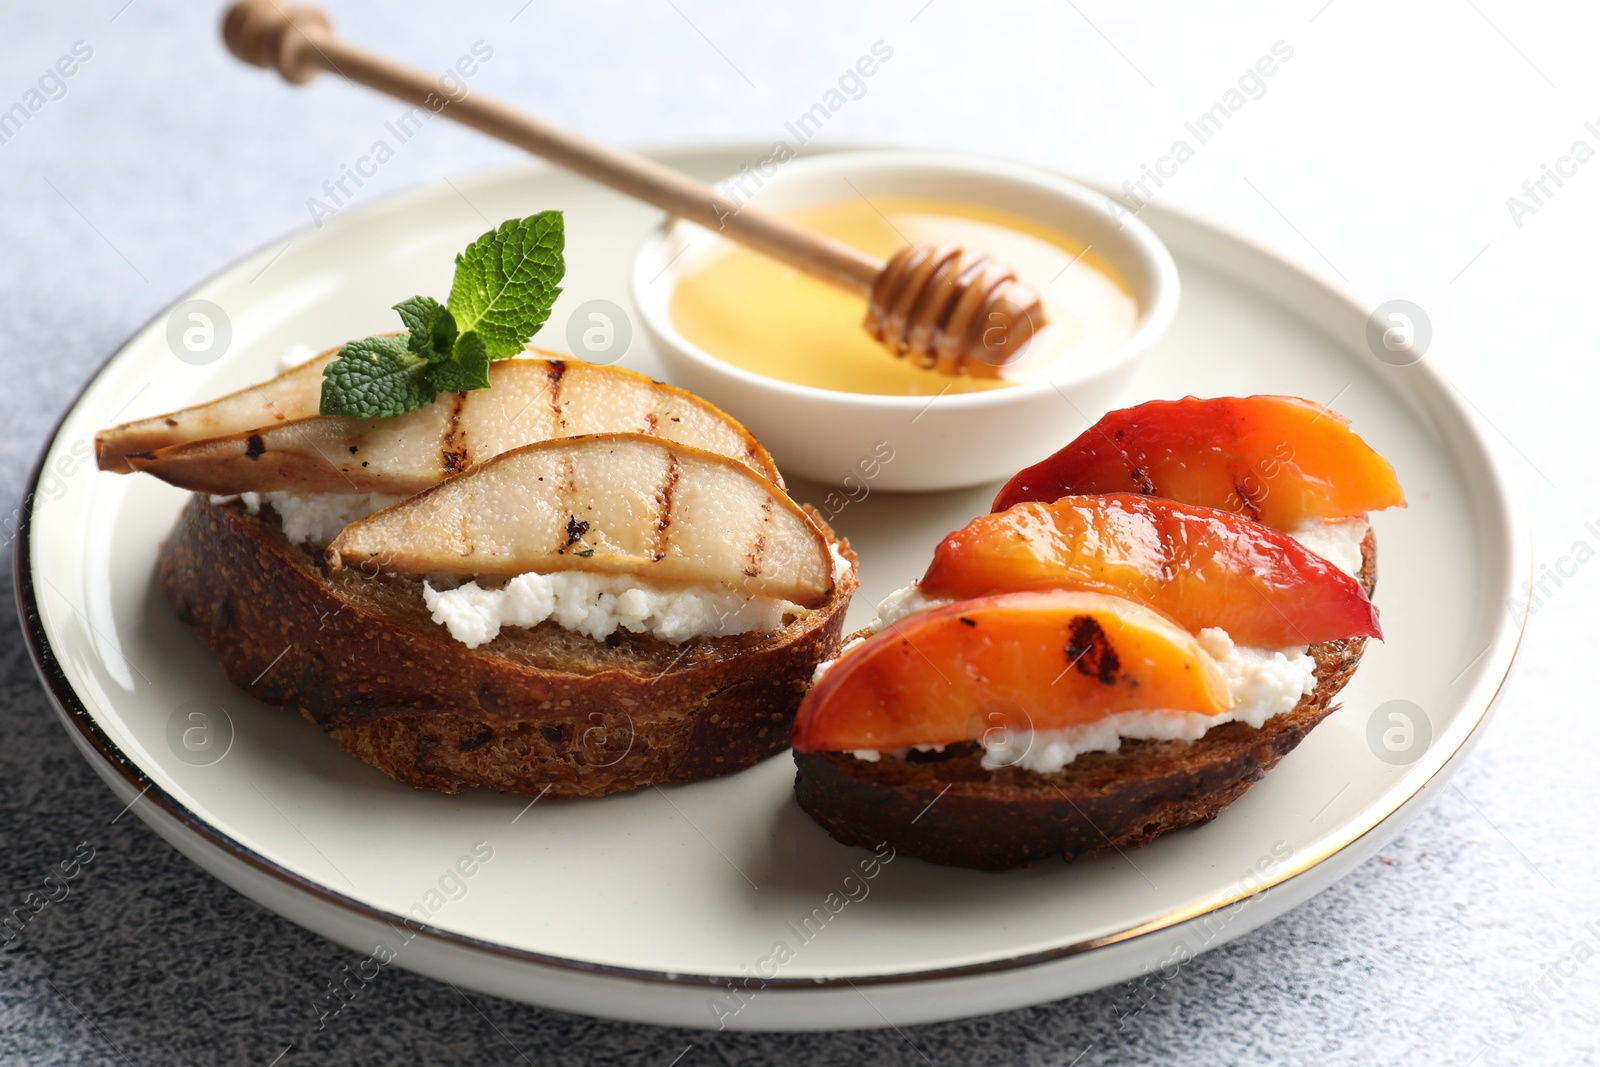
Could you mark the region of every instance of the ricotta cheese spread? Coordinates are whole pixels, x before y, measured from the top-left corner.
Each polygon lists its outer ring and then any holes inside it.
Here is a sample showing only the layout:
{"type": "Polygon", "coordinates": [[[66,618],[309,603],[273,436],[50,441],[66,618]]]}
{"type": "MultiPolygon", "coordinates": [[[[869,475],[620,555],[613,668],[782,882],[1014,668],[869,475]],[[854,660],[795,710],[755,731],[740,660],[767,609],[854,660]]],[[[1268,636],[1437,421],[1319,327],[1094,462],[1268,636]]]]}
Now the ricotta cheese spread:
{"type": "MultiPolygon", "coordinates": [[[[924,595],[917,584],[913,584],[893,592],[877,606],[874,616],[867,628],[874,633],[880,632],[901,619],[919,611],[952,602],[947,599],[930,598],[924,595]]],[[[858,636],[844,643],[835,658],[820,662],[814,670],[811,683],[814,687],[835,663],[847,653],[864,643],[867,638],[858,636]]],[[[868,758],[857,753],[858,758],[868,758]]],[[[838,577],[836,564],[836,582],[838,577]]]]}
{"type": "MultiPolygon", "coordinates": [[[[548,620],[601,642],[619,629],[642,633],[676,644],[697,638],[779,630],[806,610],[780,598],[746,595],[717,585],[663,586],[622,574],[605,574],[571,570],[547,574],[527,573],[512,578],[500,589],[485,589],[473,581],[448,589],[435,589],[429,581],[424,581],[424,599],[435,623],[446,626],[453,638],[473,649],[494,639],[504,626],[534,627],[548,620]]],[[[853,564],[831,543],[835,582],[844,581],[853,564]]]]}
{"type": "Polygon", "coordinates": [[[880,632],[907,616],[926,609],[952,603],[950,599],[930,598],[923,593],[918,584],[914,583],[890,594],[877,606],[874,617],[867,626],[873,633],[880,632]]]}
{"type": "Polygon", "coordinates": [[[501,589],[484,589],[472,581],[453,589],[437,589],[424,581],[424,598],[435,622],[447,627],[452,637],[472,649],[493,640],[504,626],[532,627],[548,620],[601,642],[619,629],[650,635],[675,644],[695,638],[777,630],[804,609],[790,602],[775,598],[747,596],[719,586],[660,587],[628,575],[593,573],[573,570],[547,574],[527,573],[513,577],[501,589]]]}
{"type": "Polygon", "coordinates": [[[1313,553],[1327,560],[1352,578],[1358,576],[1362,565],[1362,545],[1370,524],[1363,515],[1347,519],[1331,521],[1313,520],[1294,530],[1287,531],[1290,536],[1313,553]]]}
{"type": "Polygon", "coordinates": [[[279,516],[285,536],[292,542],[325,546],[335,538],[344,527],[398,501],[402,497],[379,493],[299,493],[284,491],[272,491],[259,494],[261,501],[271,506],[279,516]]]}
{"type": "Polygon", "coordinates": [[[828,546],[832,562],[832,577],[836,585],[842,582],[851,572],[854,566],[850,560],[844,556],[838,543],[829,541],[828,546]]]}
{"type": "Polygon", "coordinates": [[[252,516],[258,514],[263,503],[270,505],[279,517],[284,534],[291,542],[326,547],[345,526],[396,502],[403,498],[381,493],[298,493],[286,491],[247,492],[235,496],[213,495],[208,499],[215,505],[238,499],[252,516]]]}

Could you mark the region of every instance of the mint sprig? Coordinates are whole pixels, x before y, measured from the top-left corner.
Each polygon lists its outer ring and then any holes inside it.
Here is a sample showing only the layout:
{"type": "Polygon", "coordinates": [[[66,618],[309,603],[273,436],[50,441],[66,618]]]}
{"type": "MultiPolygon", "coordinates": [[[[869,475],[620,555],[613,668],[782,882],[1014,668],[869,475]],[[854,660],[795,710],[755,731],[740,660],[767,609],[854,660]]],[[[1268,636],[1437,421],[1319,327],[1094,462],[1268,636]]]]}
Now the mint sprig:
{"type": "Polygon", "coordinates": [[[319,409],[321,415],[384,418],[404,414],[433,402],[438,395],[489,387],[489,362],[515,356],[546,321],[564,273],[564,218],[560,211],[546,211],[527,218],[510,220],[476,240],[456,258],[456,270],[447,306],[428,296],[415,296],[394,306],[407,330],[403,335],[370,337],[347,343],[325,369],[319,409]]]}

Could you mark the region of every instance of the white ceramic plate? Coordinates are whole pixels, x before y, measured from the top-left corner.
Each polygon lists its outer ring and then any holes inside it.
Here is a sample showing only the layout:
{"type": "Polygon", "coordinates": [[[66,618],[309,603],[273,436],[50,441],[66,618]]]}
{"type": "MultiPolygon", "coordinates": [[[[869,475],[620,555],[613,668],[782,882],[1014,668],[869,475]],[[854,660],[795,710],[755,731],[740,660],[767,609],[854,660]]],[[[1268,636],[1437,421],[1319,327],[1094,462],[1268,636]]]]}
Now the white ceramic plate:
{"type": "MultiPolygon", "coordinates": [[[[573,308],[598,297],[626,306],[631,255],[659,215],[580,180],[533,165],[413,193],[358,211],[254,255],[189,294],[219,304],[231,320],[231,347],[217,362],[196,367],[173,357],[163,314],[116,353],[68,413],[45,457],[17,555],[19,599],[38,666],[70,735],[109,785],[176,849],[254,900],[364,955],[383,943],[397,965],[502,996],[594,1015],[675,1025],[776,1029],[875,1027],[979,1014],[1055,999],[1153,970],[1170,975],[1182,959],[1247,931],[1316,893],[1379,849],[1441,784],[1482,723],[1511,662],[1519,631],[1506,607],[1530,563],[1498,466],[1459,397],[1429,363],[1396,369],[1375,359],[1364,342],[1367,308],[1257,248],[1195,220],[1150,208],[1143,215],[1175,252],[1186,294],[1177,321],[1138,379],[1130,400],[1193,394],[1293,393],[1332,403],[1396,466],[1412,507],[1377,516],[1385,644],[1371,647],[1339,710],[1269,776],[1213,823],[1133,852],[993,876],[897,858],[864,880],[858,865],[869,854],[836,844],[795,807],[787,755],[724,780],[562,805],[480,791],[452,798],[407,789],[348,757],[296,713],[257,704],[226,685],[210,653],[174,618],[153,587],[154,558],[184,495],[152,479],[99,474],[82,461],[95,429],[211,396],[265,377],[286,344],[322,346],[396,326],[388,307],[402,296],[447,292],[453,254],[495,221],[551,207],[567,211],[569,277],[542,343],[563,348],[573,308]],[[209,719],[213,749],[199,758],[172,737],[209,719]],[[1409,741],[1395,709],[1421,716],[1409,741]],[[400,916],[427,917],[408,940],[400,916]]],[[[989,488],[923,497],[870,493],[833,519],[861,553],[863,581],[850,625],[861,622],[877,598],[921,573],[937,539],[987,507],[989,488]]],[[[702,177],[718,177],[761,155],[754,149],[683,151],[663,158],[702,177]]],[[[648,372],[656,366],[638,333],[624,363],[648,372]]],[[[1061,412],[1063,440],[1099,413],[1061,412]]],[[[798,497],[821,501],[822,487],[797,485],[798,497]]]]}

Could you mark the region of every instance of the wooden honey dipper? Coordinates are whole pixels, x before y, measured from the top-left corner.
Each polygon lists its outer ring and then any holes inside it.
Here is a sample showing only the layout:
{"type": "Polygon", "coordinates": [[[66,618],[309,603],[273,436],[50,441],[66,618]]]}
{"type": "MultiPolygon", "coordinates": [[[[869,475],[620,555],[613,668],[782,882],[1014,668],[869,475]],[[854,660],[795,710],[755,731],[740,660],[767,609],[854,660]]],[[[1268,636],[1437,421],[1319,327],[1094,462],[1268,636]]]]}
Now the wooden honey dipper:
{"type": "Polygon", "coordinates": [[[235,56],[257,66],[275,69],[291,84],[303,84],[325,70],[417,106],[423,106],[722,235],[867,299],[866,330],[895,354],[942,373],[994,377],[1045,321],[1041,297],[1009,268],[988,257],[951,246],[912,245],[884,262],[832,238],[810,231],[641,156],[599,143],[480,95],[456,95],[431,76],[346,42],[333,33],[327,14],[315,7],[282,5],[273,0],[239,0],[227,12],[222,29],[226,45],[235,56]]]}

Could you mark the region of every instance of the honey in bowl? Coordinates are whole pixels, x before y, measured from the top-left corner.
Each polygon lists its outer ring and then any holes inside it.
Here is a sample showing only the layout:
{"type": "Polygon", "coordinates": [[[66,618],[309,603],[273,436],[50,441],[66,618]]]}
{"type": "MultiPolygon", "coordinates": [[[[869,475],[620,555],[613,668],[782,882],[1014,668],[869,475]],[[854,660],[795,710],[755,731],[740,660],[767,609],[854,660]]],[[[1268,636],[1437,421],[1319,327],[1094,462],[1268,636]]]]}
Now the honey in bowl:
{"type": "Polygon", "coordinates": [[[887,197],[860,198],[788,213],[798,223],[885,259],[910,243],[948,244],[987,254],[1010,267],[1043,297],[1048,322],[997,378],[944,375],[894,356],[863,329],[864,300],[751,250],[727,241],[682,272],[669,305],[672,325],[685,340],[718,359],[753,373],[796,384],[837,391],[886,395],[930,395],[987,390],[1050,377],[1070,365],[1087,363],[1124,343],[1137,329],[1139,307],[1122,280],[1079,241],[1037,222],[980,205],[887,197]]]}

